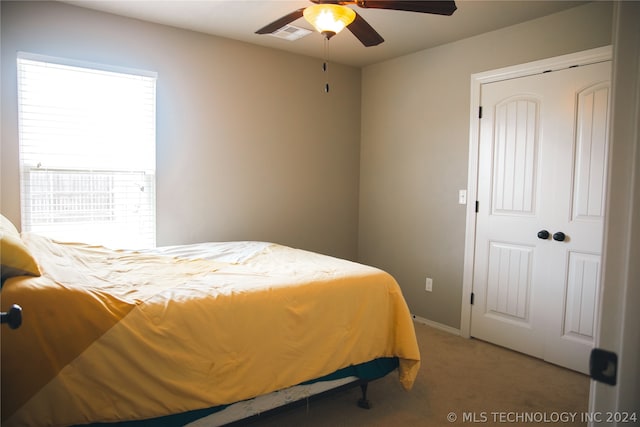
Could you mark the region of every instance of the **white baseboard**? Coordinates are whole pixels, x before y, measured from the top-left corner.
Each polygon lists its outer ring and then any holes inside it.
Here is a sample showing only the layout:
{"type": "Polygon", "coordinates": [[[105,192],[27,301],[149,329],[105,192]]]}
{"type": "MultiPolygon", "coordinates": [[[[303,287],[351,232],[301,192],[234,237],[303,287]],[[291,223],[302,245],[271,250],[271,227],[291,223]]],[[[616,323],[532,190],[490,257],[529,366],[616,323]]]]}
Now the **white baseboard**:
{"type": "Polygon", "coordinates": [[[412,314],[413,320],[419,323],[436,328],[455,335],[460,336],[461,334],[460,329],[454,328],[428,319],[412,314]]]}

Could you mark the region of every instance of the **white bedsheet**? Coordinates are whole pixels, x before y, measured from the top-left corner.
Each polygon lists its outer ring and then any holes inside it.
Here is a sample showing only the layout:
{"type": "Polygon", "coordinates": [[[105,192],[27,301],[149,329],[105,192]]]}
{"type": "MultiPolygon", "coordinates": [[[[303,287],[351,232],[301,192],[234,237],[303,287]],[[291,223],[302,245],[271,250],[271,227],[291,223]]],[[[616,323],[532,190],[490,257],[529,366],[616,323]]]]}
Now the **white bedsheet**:
{"type": "Polygon", "coordinates": [[[266,248],[272,245],[272,243],[256,241],[235,241],[233,242],[209,242],[184,245],[164,246],[146,250],[138,251],[144,253],[153,253],[163,255],[192,259],[202,259],[235,264],[243,262],[251,258],[261,252],[266,248]]]}

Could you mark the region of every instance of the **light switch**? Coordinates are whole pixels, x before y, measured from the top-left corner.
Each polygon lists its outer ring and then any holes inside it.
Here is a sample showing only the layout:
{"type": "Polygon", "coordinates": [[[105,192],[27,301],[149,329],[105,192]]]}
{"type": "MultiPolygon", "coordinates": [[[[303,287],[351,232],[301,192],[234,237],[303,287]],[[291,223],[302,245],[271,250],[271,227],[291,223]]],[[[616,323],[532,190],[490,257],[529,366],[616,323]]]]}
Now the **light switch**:
{"type": "Polygon", "coordinates": [[[459,190],[458,203],[462,205],[465,205],[467,202],[467,190],[463,189],[461,190],[459,190]]]}

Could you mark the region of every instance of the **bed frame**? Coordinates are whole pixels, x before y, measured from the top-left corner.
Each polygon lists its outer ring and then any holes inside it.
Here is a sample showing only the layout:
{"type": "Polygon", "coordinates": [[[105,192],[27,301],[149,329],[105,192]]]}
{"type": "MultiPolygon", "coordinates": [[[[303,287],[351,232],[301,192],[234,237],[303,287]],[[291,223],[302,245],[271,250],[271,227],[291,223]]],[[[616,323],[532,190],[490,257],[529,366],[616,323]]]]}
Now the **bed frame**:
{"type": "Polygon", "coordinates": [[[357,407],[368,410],[372,408],[371,401],[366,397],[369,383],[383,377],[397,369],[398,359],[394,357],[379,359],[353,367],[345,368],[317,380],[308,382],[288,389],[293,399],[278,399],[273,397],[284,391],[277,391],[269,394],[233,404],[176,414],[152,419],[111,423],[94,423],[81,427],[177,427],[181,426],[192,427],[211,427],[218,426],[235,427],[246,425],[247,422],[275,415],[310,403],[344,391],[359,387],[362,395],[356,402],[357,407]]]}

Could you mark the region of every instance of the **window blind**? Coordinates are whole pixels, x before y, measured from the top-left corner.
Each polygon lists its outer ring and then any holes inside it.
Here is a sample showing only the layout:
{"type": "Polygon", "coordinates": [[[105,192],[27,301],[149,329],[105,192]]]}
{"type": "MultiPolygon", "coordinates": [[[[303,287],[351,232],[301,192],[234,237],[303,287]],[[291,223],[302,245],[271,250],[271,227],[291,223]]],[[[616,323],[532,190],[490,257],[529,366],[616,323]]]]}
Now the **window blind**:
{"type": "Polygon", "coordinates": [[[129,70],[23,53],[18,53],[19,136],[21,180],[22,230],[39,233],[58,240],[86,242],[121,248],[155,247],[155,157],[156,75],[152,72],[129,70]]]}

